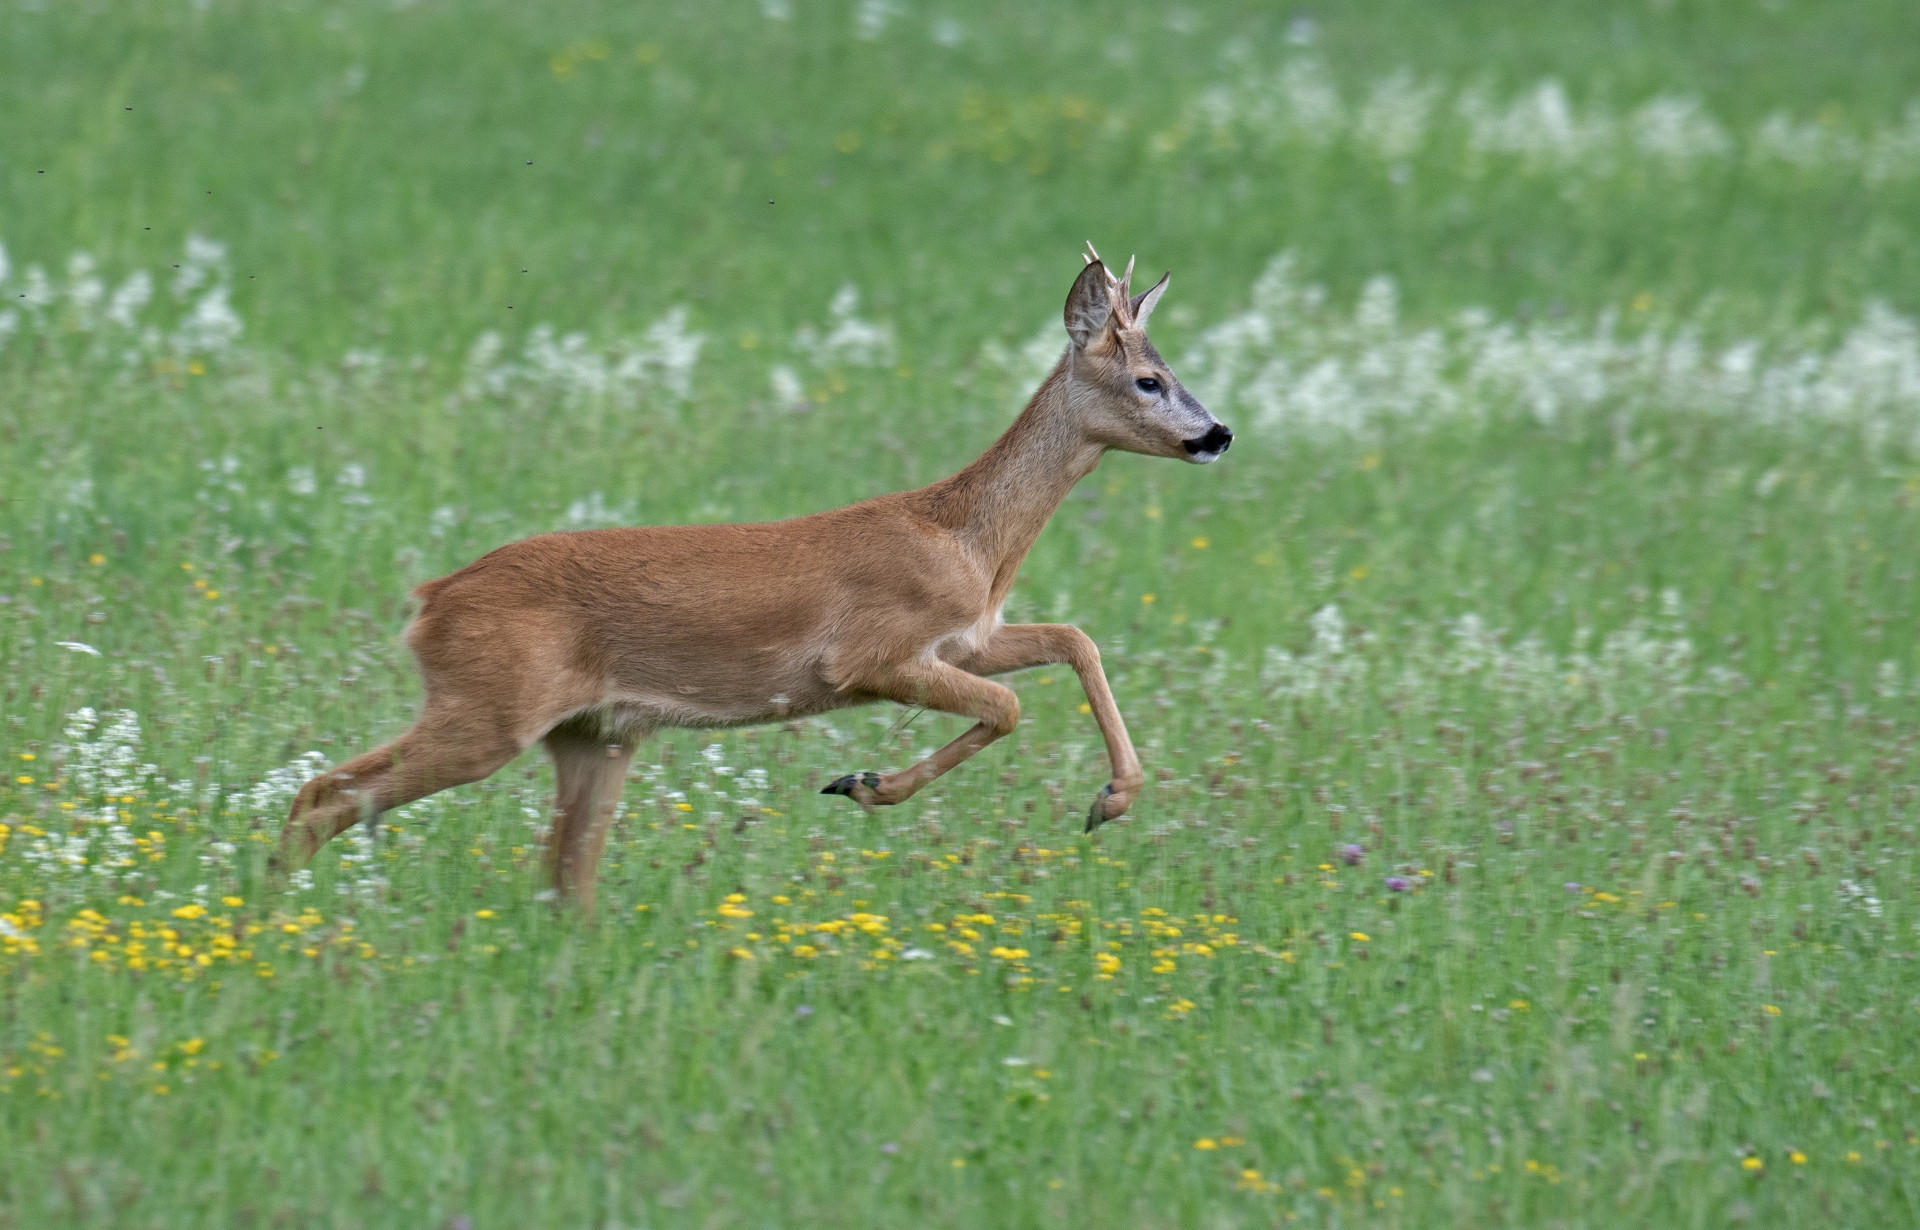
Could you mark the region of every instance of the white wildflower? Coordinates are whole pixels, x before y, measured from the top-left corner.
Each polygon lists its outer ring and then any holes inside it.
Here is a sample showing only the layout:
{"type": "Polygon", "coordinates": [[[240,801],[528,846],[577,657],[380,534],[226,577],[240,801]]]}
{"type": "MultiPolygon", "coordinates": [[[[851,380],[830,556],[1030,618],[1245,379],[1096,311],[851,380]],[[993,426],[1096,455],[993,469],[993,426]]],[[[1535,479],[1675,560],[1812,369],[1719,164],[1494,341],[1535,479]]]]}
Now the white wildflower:
{"type": "Polygon", "coordinates": [[[840,366],[863,367],[892,365],[894,358],[894,334],[891,325],[864,320],[858,315],[859,292],[853,284],[847,283],[840,288],[829,305],[830,328],[823,336],[810,325],[803,325],[796,333],[794,344],[796,350],[809,356],[816,365],[823,368],[840,366]]]}
{"type": "Polygon", "coordinates": [[[121,328],[131,330],[137,325],[140,312],[151,300],[153,293],[153,280],[145,270],[137,270],[125,280],[112,296],[105,312],[105,318],[111,323],[121,328]]]}
{"type": "Polygon", "coordinates": [[[855,33],[857,38],[866,41],[872,41],[880,38],[889,22],[898,10],[896,0],[858,0],[855,10],[855,33]]]}
{"type": "Polygon", "coordinates": [[[796,406],[805,401],[805,393],[801,382],[797,374],[791,366],[780,364],[771,367],[769,371],[769,382],[777,401],[788,406],[796,406]]]}

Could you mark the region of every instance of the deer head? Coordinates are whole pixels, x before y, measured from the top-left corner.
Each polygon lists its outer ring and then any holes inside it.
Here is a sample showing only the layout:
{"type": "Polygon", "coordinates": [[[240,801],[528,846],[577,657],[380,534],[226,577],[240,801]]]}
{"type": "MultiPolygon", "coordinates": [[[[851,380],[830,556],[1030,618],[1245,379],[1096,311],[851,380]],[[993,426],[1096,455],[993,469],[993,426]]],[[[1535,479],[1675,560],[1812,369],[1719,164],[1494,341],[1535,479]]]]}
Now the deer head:
{"type": "Polygon", "coordinates": [[[1217,459],[1232,444],[1233,432],[1213,417],[1181,384],[1148,339],[1145,326],[1168,285],[1170,273],[1139,295],[1129,295],[1133,261],[1116,280],[1088,243],[1085,266],[1072,287],[1065,306],[1065,322],[1072,342],[1067,364],[1072,380],[1070,399],[1086,437],[1109,448],[1206,464],[1217,459]]]}

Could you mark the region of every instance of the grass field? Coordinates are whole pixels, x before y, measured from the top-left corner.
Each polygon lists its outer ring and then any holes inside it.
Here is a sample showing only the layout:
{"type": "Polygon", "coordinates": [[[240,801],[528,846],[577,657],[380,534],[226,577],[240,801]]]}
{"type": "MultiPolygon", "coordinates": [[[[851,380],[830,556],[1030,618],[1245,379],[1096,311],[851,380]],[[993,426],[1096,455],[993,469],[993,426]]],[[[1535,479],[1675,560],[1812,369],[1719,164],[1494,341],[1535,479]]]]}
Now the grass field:
{"type": "Polygon", "coordinates": [[[1706,3],[1091,6],[795,0],[669,6],[211,3],[15,5],[0,37],[0,752],[0,1227],[1544,1226],[1905,1225],[1920,1220],[1920,851],[1920,109],[1912,6],[1706,3]],[[1071,671],[1018,675],[1022,729],[907,804],[871,815],[816,790],[839,773],[903,765],[960,730],[957,720],[875,708],[757,730],[664,734],[636,758],[592,921],[554,910],[538,869],[553,778],[538,755],[339,840],[285,890],[268,884],[265,856],[301,780],[404,729],[420,691],[398,637],[409,588],[516,537],[562,527],[788,517],[942,477],[988,445],[1055,357],[1081,240],[1175,273],[1155,342],[1239,439],[1214,468],[1114,456],[1067,501],[1023,569],[1007,618],[1074,620],[1096,638],[1151,781],[1130,817],[1086,838],[1078,823],[1108,769],[1071,671]]]}

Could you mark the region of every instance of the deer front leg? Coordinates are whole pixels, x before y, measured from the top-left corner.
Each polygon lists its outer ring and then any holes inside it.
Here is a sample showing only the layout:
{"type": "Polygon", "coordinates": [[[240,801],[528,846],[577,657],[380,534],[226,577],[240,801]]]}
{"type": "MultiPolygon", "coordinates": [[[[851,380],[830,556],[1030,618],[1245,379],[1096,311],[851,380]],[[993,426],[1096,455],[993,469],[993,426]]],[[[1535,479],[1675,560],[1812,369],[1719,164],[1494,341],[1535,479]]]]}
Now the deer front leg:
{"type": "Polygon", "coordinates": [[[1111,781],[1101,789],[1089,810],[1085,832],[1126,813],[1144,784],[1144,775],[1102,668],[1099,652],[1092,639],[1074,625],[1028,624],[1001,626],[981,650],[954,663],[962,669],[980,675],[993,675],[1057,663],[1070,664],[1082,682],[1090,707],[1105,740],[1113,775],[1111,781]]]}
{"type": "Polygon", "coordinates": [[[863,688],[902,704],[915,705],[976,719],[977,724],[924,760],[896,773],[864,772],[843,776],[825,787],[821,793],[847,795],[864,807],[897,804],[1018,726],[1020,703],[1011,689],[938,660],[930,665],[918,664],[886,680],[863,688]]]}

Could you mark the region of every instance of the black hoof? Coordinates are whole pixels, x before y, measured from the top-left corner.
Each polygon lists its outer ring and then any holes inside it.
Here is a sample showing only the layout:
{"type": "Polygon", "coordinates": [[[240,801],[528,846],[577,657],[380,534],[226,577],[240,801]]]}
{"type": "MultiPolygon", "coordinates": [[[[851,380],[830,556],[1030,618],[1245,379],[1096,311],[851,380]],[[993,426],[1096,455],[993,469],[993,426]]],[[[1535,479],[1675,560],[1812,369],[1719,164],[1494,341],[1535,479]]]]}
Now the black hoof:
{"type": "Polygon", "coordinates": [[[1103,807],[1107,799],[1114,793],[1110,783],[1102,787],[1090,808],[1084,832],[1088,834],[1108,820],[1103,807]]]}
{"type": "Polygon", "coordinates": [[[854,788],[862,785],[870,789],[876,789],[881,781],[878,773],[869,771],[861,773],[850,774],[837,779],[822,789],[820,794],[852,796],[854,788]]]}

